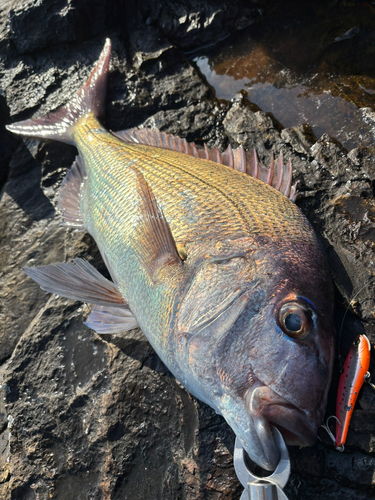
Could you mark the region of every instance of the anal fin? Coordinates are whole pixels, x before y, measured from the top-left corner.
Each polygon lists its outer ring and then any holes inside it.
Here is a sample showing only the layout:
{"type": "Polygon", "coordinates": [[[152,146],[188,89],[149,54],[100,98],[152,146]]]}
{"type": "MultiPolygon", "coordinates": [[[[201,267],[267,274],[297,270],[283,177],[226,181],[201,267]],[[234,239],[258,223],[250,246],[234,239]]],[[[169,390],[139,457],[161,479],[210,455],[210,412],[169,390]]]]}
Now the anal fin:
{"type": "Polygon", "coordinates": [[[83,259],[75,259],[74,263],[62,263],[32,268],[23,268],[24,272],[31,278],[38,283],[43,290],[65,297],[104,306],[123,306],[127,307],[127,303],[114,283],[108,280],[97,271],[93,266],[83,259]]]}
{"type": "Polygon", "coordinates": [[[129,330],[138,326],[138,323],[128,308],[124,306],[120,307],[100,306],[95,306],[92,311],[92,312],[85,323],[88,327],[99,333],[116,333],[129,330]]]}
{"type": "Polygon", "coordinates": [[[140,218],[137,227],[139,237],[136,252],[140,260],[146,269],[151,279],[155,282],[160,271],[164,266],[171,265],[182,265],[182,260],[177,249],[171,230],[162,210],[159,206],[151,189],[143,176],[139,170],[134,168],[137,178],[137,185],[140,201],[139,205],[140,211],[140,218]]]}
{"type": "Polygon", "coordinates": [[[62,184],[58,202],[58,207],[64,219],[64,225],[77,228],[82,230],[85,229],[80,209],[80,197],[86,173],[84,163],[80,156],[77,156],[76,159],[71,168],[68,172],[62,184]]]}

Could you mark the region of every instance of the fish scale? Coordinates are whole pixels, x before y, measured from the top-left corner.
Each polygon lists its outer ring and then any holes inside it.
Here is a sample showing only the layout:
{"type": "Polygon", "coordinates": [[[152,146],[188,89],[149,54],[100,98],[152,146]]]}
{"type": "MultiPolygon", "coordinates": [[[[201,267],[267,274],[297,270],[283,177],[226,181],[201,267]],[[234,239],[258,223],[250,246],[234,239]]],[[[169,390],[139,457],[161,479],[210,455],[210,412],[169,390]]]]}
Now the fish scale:
{"type": "Polygon", "coordinates": [[[303,240],[308,240],[315,237],[307,222],[293,203],[260,181],[207,160],[197,159],[177,152],[167,151],[136,145],[126,145],[110,134],[104,131],[88,143],[86,136],[92,128],[96,130],[101,126],[93,116],[77,128],[76,137],[77,145],[83,156],[88,169],[95,174],[94,188],[104,184],[111,187],[107,198],[114,200],[114,205],[125,202],[131,205],[131,201],[134,197],[134,190],[127,188],[127,163],[134,165],[135,157],[137,167],[145,177],[161,205],[177,241],[193,240],[208,236],[204,226],[213,227],[224,239],[233,235],[240,238],[242,230],[243,235],[266,234],[272,236],[303,240]],[[117,170],[112,181],[108,177],[108,168],[106,160],[103,167],[103,155],[105,161],[108,156],[108,165],[117,170]],[[190,209],[189,213],[184,212],[181,194],[189,199],[190,209]],[[103,141],[109,150],[105,151],[103,141]]]}

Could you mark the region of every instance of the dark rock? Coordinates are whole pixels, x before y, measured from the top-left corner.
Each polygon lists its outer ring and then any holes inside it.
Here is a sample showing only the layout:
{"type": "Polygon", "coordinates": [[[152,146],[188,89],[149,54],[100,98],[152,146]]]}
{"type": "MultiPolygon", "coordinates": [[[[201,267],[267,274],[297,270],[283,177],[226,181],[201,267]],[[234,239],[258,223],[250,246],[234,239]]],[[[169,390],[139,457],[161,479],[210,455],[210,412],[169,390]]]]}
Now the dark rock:
{"type": "Polygon", "coordinates": [[[160,2],[146,1],[137,5],[141,19],[148,25],[156,26],[163,35],[183,50],[191,50],[203,45],[210,44],[224,38],[237,29],[241,28],[260,17],[260,3],[255,1],[247,2],[235,0],[231,2],[224,2],[217,0],[211,0],[203,2],[198,0],[188,1],[180,1],[164,0],[160,2]]]}
{"type": "Polygon", "coordinates": [[[229,136],[237,145],[242,145],[247,149],[255,147],[259,153],[261,160],[263,155],[276,151],[276,146],[280,144],[280,134],[276,129],[270,117],[262,111],[252,113],[245,99],[236,101],[228,113],[224,121],[224,125],[229,136]]]}
{"type": "Polygon", "coordinates": [[[9,388],[7,413],[12,416],[10,447],[12,456],[23,456],[22,461],[13,462],[10,488],[32,488],[40,496],[51,493],[58,498],[96,498],[111,491],[111,498],[144,498],[153,494],[158,497],[163,493],[171,498],[176,497],[179,456],[188,453],[194,441],[194,417],[197,410],[193,401],[169,376],[163,377],[124,354],[116,347],[101,340],[82,324],[82,316],[76,306],[64,305],[64,300],[51,298],[23,336],[16,349],[18,355],[12,358],[11,369],[5,381],[9,388]],[[29,417],[24,419],[16,409],[21,406],[27,406],[29,417]],[[192,427],[183,429],[185,440],[178,439],[185,424],[192,427]],[[42,472],[35,481],[35,466],[42,472]],[[146,469],[149,482],[143,481],[146,469]],[[29,377],[22,376],[26,369],[29,377]],[[143,483],[145,488],[139,488],[139,483],[143,483]],[[168,442],[167,448],[162,444],[168,442]]]}
{"type": "Polygon", "coordinates": [[[14,3],[8,14],[9,38],[15,45],[20,54],[29,53],[55,45],[68,42],[75,42],[88,39],[100,33],[110,25],[109,21],[115,20],[116,8],[116,2],[109,0],[94,3],[87,0],[74,0],[67,2],[63,0],[24,0],[14,3]]]}
{"type": "Polygon", "coordinates": [[[297,153],[300,153],[304,155],[309,155],[310,149],[316,141],[314,134],[310,126],[306,124],[302,125],[298,126],[291,129],[283,129],[281,132],[281,138],[294,149],[297,153]]]}
{"type": "Polygon", "coordinates": [[[129,71],[125,68],[125,74],[114,75],[117,80],[122,75],[122,89],[119,85],[114,101],[117,106],[110,115],[111,108],[108,109],[109,118],[108,123],[109,128],[116,129],[122,129],[141,124],[151,115],[165,109],[180,109],[200,101],[210,96],[211,92],[207,87],[194,69],[180,52],[169,44],[154,44],[155,52],[147,52],[146,48],[135,51],[133,60],[135,65],[129,71]]]}
{"type": "Polygon", "coordinates": [[[184,50],[190,50],[227,36],[232,32],[259,18],[260,12],[259,1],[247,2],[237,0],[230,2],[223,2],[216,0],[203,1],[197,0],[192,2],[164,0],[156,3],[150,0],[139,3],[134,1],[120,2],[113,0],[98,1],[74,0],[67,2],[63,0],[23,0],[19,2],[6,2],[2,9],[8,20],[1,31],[11,40],[20,54],[31,53],[54,45],[88,40],[107,30],[117,30],[125,37],[128,30],[131,35],[136,27],[142,30],[153,29],[184,50]]]}

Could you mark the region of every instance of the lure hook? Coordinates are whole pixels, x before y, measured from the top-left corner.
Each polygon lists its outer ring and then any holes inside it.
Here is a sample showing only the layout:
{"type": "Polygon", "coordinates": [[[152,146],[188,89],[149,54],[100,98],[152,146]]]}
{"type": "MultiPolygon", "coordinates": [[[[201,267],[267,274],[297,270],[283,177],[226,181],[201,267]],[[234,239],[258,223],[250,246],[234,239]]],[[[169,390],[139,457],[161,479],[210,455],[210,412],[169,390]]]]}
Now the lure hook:
{"type": "Polygon", "coordinates": [[[375,384],[373,384],[371,380],[371,376],[370,372],[366,372],[366,374],[364,376],[364,382],[365,382],[371,386],[374,391],[375,389],[375,384]]]}
{"type": "Polygon", "coordinates": [[[329,427],[329,420],[333,418],[338,423],[341,428],[343,426],[337,416],[333,415],[332,415],[328,417],[325,424],[321,424],[321,427],[326,430],[327,433],[335,446],[336,450],[340,451],[340,452],[344,451],[344,445],[338,446],[336,446],[336,438],[329,427]]]}

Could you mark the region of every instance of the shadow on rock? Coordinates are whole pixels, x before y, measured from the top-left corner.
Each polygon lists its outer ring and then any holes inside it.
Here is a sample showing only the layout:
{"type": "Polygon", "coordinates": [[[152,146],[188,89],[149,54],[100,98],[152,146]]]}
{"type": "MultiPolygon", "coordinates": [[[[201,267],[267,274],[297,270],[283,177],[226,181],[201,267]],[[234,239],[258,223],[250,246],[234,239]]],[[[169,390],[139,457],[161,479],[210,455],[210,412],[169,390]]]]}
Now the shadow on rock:
{"type": "Polygon", "coordinates": [[[47,218],[53,218],[55,213],[54,207],[45,195],[41,187],[42,174],[41,171],[41,166],[32,156],[24,144],[21,144],[14,154],[10,163],[11,172],[5,190],[7,193],[31,219],[37,221],[47,218]]]}

